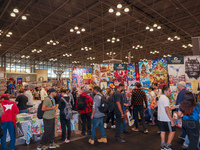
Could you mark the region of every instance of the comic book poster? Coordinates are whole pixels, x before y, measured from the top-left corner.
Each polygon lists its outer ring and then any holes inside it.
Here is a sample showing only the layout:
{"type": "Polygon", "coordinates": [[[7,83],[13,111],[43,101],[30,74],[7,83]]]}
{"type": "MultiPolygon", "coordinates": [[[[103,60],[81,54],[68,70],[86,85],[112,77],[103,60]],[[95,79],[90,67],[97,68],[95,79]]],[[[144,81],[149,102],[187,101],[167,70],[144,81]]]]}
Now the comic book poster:
{"type": "Polygon", "coordinates": [[[114,80],[114,72],[107,72],[107,79],[108,77],[107,81],[109,82],[113,82],[114,80]]]}
{"type": "Polygon", "coordinates": [[[131,85],[135,80],[136,82],[135,71],[135,65],[130,63],[130,64],[127,65],[127,70],[128,76],[127,74],[128,82],[128,86],[132,86],[131,85]]]}
{"type": "Polygon", "coordinates": [[[192,86],[191,82],[186,82],[186,89],[191,92],[192,92],[192,86]]]}
{"type": "Polygon", "coordinates": [[[141,61],[143,62],[139,62],[139,67],[140,81],[142,85],[144,88],[148,88],[150,87],[152,82],[152,78],[150,78],[151,76],[151,69],[152,71],[151,64],[152,64],[151,61],[141,61]]]}
{"type": "Polygon", "coordinates": [[[127,70],[115,70],[114,73],[114,85],[117,86],[121,83],[125,84],[126,86],[127,84],[127,70]]]}
{"type": "Polygon", "coordinates": [[[184,81],[185,83],[185,68],[184,64],[180,64],[174,65],[175,64],[172,64],[168,65],[168,67],[169,81],[169,85],[172,86],[177,86],[175,85],[181,81],[184,81]]]}
{"type": "Polygon", "coordinates": [[[162,88],[165,84],[167,87],[168,83],[168,73],[167,66],[167,62],[166,58],[160,58],[162,59],[157,59],[152,61],[152,74],[153,82],[156,83],[154,82],[158,83],[159,88],[162,88]]]}
{"type": "Polygon", "coordinates": [[[100,65],[99,64],[95,64],[94,67],[93,81],[93,84],[96,86],[100,86],[100,65]]]}
{"type": "Polygon", "coordinates": [[[186,56],[184,57],[185,71],[186,77],[186,81],[191,81],[200,80],[200,56],[186,56]]]}
{"type": "Polygon", "coordinates": [[[102,82],[100,83],[100,87],[104,92],[106,90],[107,86],[107,82],[102,82]]]}
{"type": "Polygon", "coordinates": [[[103,82],[108,82],[107,72],[101,72],[100,75],[100,81],[103,82]]]}
{"type": "Polygon", "coordinates": [[[114,67],[113,64],[101,64],[100,67],[101,74],[103,72],[113,72],[114,71],[114,67]]]}

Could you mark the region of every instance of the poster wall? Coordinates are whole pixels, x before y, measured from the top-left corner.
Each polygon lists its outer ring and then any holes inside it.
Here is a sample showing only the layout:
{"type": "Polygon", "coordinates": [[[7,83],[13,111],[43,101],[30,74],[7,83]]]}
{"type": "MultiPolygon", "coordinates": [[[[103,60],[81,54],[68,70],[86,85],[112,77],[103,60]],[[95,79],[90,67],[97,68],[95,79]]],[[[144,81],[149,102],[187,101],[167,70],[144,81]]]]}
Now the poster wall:
{"type": "Polygon", "coordinates": [[[94,86],[100,86],[100,65],[99,64],[95,64],[94,67],[93,81],[94,86]]]}
{"type": "Polygon", "coordinates": [[[101,64],[100,67],[100,73],[101,71],[100,76],[100,82],[107,82],[107,88],[109,85],[113,85],[114,79],[114,64],[101,64]]]}

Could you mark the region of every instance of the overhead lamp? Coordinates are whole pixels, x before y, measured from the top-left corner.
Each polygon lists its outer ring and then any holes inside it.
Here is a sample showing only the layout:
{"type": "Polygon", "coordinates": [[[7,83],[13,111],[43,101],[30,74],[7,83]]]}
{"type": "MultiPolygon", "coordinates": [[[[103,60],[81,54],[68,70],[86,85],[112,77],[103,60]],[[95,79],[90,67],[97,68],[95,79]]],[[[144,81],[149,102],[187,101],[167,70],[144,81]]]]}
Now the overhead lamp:
{"type": "Polygon", "coordinates": [[[53,43],[53,45],[56,45],[56,43],[53,43]]]}
{"type": "Polygon", "coordinates": [[[192,44],[188,44],[189,47],[193,47],[192,44]]]}
{"type": "Polygon", "coordinates": [[[128,58],[126,55],[125,58],[128,58]]]}
{"type": "Polygon", "coordinates": [[[18,13],[19,13],[19,11],[16,7],[14,10],[13,8],[13,12],[18,13]]]}
{"type": "Polygon", "coordinates": [[[106,54],[109,55],[109,53],[106,54]]]}
{"type": "Polygon", "coordinates": [[[8,37],[10,37],[10,35],[8,34],[5,35],[8,37]]]}
{"type": "Polygon", "coordinates": [[[87,49],[87,47],[84,48],[87,49]]]}
{"type": "Polygon", "coordinates": [[[119,8],[122,8],[122,4],[119,4],[118,3],[117,8],[121,9],[119,8]]]}
{"type": "Polygon", "coordinates": [[[140,46],[140,48],[143,48],[143,46],[140,46]]]}
{"type": "Polygon", "coordinates": [[[112,9],[111,7],[109,10],[109,13],[113,13],[114,11],[113,7],[112,9]]]}
{"type": "Polygon", "coordinates": [[[26,58],[29,58],[31,56],[26,56],[26,58]]]}
{"type": "Polygon", "coordinates": [[[47,42],[47,44],[50,44],[50,42],[47,42]]]}
{"type": "Polygon", "coordinates": [[[12,17],[16,17],[16,14],[12,12],[10,15],[12,17]]]}
{"type": "Polygon", "coordinates": [[[152,28],[151,27],[150,32],[153,32],[155,30],[152,28]]]}
{"type": "Polygon", "coordinates": [[[70,32],[74,32],[74,28],[73,30],[71,27],[70,32]]]}
{"type": "Polygon", "coordinates": [[[56,40],[56,44],[59,44],[58,40],[57,42],[56,40]]]}
{"type": "Polygon", "coordinates": [[[137,45],[138,49],[140,46],[141,45],[137,45]]]}
{"type": "Polygon", "coordinates": [[[137,49],[138,49],[138,47],[134,48],[137,49]]]}
{"type": "Polygon", "coordinates": [[[79,34],[82,32],[78,31],[75,33],[79,34]]]}
{"type": "Polygon", "coordinates": [[[0,46],[1,48],[2,44],[0,44],[0,46]]]}
{"type": "Polygon", "coordinates": [[[148,26],[147,25],[146,30],[149,30],[151,28],[148,26]]]}
{"type": "Polygon", "coordinates": [[[177,40],[180,40],[180,37],[177,37],[177,40]]]}
{"type": "Polygon", "coordinates": [[[42,52],[42,50],[39,50],[39,52],[42,52]]]}
{"type": "Polygon", "coordinates": [[[22,20],[27,20],[27,17],[26,16],[22,16],[22,20]]]}
{"type": "Polygon", "coordinates": [[[116,12],[116,16],[120,16],[122,14],[120,12],[116,12]]]}
{"type": "Polygon", "coordinates": [[[158,26],[157,29],[161,29],[161,26],[158,26]]]}
{"type": "Polygon", "coordinates": [[[69,56],[72,56],[72,54],[69,54],[69,56]]]}
{"type": "Polygon", "coordinates": [[[135,48],[135,46],[132,46],[132,48],[135,48]]]}
{"type": "Polygon", "coordinates": [[[107,42],[110,42],[110,39],[107,39],[107,42]]]}
{"type": "Polygon", "coordinates": [[[154,23],[153,27],[157,27],[159,25],[155,24],[154,23]]]}
{"type": "Polygon", "coordinates": [[[115,37],[113,37],[112,40],[115,40],[115,37]]]}
{"type": "Polygon", "coordinates": [[[172,41],[174,41],[174,39],[169,40],[172,41]]]}
{"type": "Polygon", "coordinates": [[[168,40],[171,40],[171,37],[168,37],[168,40]]]}
{"type": "Polygon", "coordinates": [[[151,50],[150,53],[153,53],[151,50]]]}
{"type": "Polygon", "coordinates": [[[112,41],[112,43],[115,43],[115,41],[112,41]]]}
{"type": "Polygon", "coordinates": [[[81,50],[84,50],[84,48],[81,48],[81,50]]]}
{"type": "Polygon", "coordinates": [[[174,38],[179,38],[176,36],[174,36],[174,38]]]}
{"type": "Polygon", "coordinates": [[[79,29],[78,26],[75,26],[74,29],[77,30],[79,29]]]}
{"type": "Polygon", "coordinates": [[[115,40],[118,42],[121,40],[119,39],[115,40]]]}
{"type": "Polygon", "coordinates": [[[89,49],[90,50],[92,50],[91,46],[89,49]]]}
{"type": "Polygon", "coordinates": [[[8,32],[9,35],[12,35],[12,32],[8,32]]]}
{"type": "Polygon", "coordinates": [[[114,55],[117,53],[113,52],[114,55]]]}
{"type": "Polygon", "coordinates": [[[129,8],[125,8],[124,11],[125,12],[129,12],[129,8]]]}
{"type": "Polygon", "coordinates": [[[82,28],[81,31],[84,32],[85,32],[85,28],[82,28]]]}

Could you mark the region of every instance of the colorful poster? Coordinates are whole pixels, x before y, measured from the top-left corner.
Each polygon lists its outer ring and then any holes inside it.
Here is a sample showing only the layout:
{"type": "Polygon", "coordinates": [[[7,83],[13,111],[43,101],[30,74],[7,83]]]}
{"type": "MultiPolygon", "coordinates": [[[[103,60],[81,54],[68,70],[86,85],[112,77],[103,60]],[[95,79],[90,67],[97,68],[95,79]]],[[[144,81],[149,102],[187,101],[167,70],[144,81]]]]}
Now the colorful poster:
{"type": "Polygon", "coordinates": [[[40,134],[44,133],[44,129],[43,120],[41,119],[34,119],[30,122],[32,123],[31,128],[31,133],[34,134],[40,134]]]}
{"type": "Polygon", "coordinates": [[[142,61],[144,62],[139,62],[139,67],[140,81],[143,87],[145,88],[149,88],[151,85],[152,81],[152,77],[151,73],[152,69],[151,67],[152,61],[142,61]]]}
{"type": "Polygon", "coordinates": [[[192,86],[191,82],[186,82],[186,89],[191,92],[192,92],[192,86]]]}
{"type": "Polygon", "coordinates": [[[127,70],[127,64],[114,64],[114,70],[127,70]]]}
{"type": "Polygon", "coordinates": [[[100,69],[101,72],[113,72],[114,71],[113,64],[101,64],[100,69]]]}
{"type": "Polygon", "coordinates": [[[90,73],[83,73],[83,79],[91,79],[92,78],[92,74],[90,73]]]}
{"type": "Polygon", "coordinates": [[[22,78],[17,78],[17,84],[22,84],[22,78]]]}
{"type": "Polygon", "coordinates": [[[184,59],[185,65],[186,81],[191,81],[200,80],[200,56],[185,56],[184,59]]]}
{"type": "Polygon", "coordinates": [[[100,86],[100,65],[99,64],[95,64],[94,67],[93,81],[93,84],[96,86],[100,86]]]}
{"type": "Polygon", "coordinates": [[[170,64],[184,64],[184,57],[182,56],[177,56],[175,57],[167,57],[167,63],[170,64]]]}
{"type": "Polygon", "coordinates": [[[156,83],[154,82],[158,83],[159,88],[162,88],[164,84],[165,85],[167,86],[168,84],[168,73],[167,66],[167,62],[166,58],[160,58],[162,59],[157,59],[152,61],[152,74],[153,82],[156,83]]]}
{"type": "MultiPolygon", "coordinates": [[[[128,81],[135,81],[136,80],[135,75],[135,65],[130,63],[130,64],[127,65],[128,74],[127,79],[128,77],[128,81]]],[[[130,86],[130,85],[129,84],[129,86],[130,86]]]]}
{"type": "Polygon", "coordinates": [[[114,80],[114,72],[107,72],[107,79],[108,77],[107,81],[109,82],[113,82],[114,80]]]}
{"type": "Polygon", "coordinates": [[[105,91],[107,87],[107,82],[101,82],[100,87],[103,91],[105,91]]]}
{"type": "Polygon", "coordinates": [[[173,64],[169,65],[168,66],[169,81],[169,85],[172,86],[177,86],[175,85],[181,81],[185,81],[185,68],[184,64],[176,65],[171,65],[173,64]]]}
{"type": "Polygon", "coordinates": [[[115,70],[114,73],[114,85],[117,86],[121,83],[128,85],[127,84],[127,70],[115,70]]]}
{"type": "Polygon", "coordinates": [[[99,81],[104,82],[108,82],[107,72],[102,72],[104,73],[100,73],[100,76],[101,80],[99,81]]]}

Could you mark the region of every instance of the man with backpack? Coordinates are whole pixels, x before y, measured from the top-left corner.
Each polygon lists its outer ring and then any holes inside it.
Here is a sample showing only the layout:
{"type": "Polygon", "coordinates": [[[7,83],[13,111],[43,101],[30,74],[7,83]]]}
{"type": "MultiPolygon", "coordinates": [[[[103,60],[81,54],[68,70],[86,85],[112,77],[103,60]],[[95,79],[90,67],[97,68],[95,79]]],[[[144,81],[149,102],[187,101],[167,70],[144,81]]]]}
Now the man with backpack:
{"type": "Polygon", "coordinates": [[[70,120],[72,117],[72,107],[71,103],[72,99],[68,94],[67,96],[66,90],[62,90],[61,93],[62,96],[59,104],[59,107],[58,107],[60,111],[60,119],[62,131],[62,137],[60,141],[63,142],[68,143],[70,142],[71,130],[71,125],[70,120]],[[66,125],[67,127],[67,139],[66,136],[66,125]]]}
{"type": "Polygon", "coordinates": [[[124,91],[124,84],[120,83],[116,91],[115,91],[113,95],[115,103],[115,109],[114,107],[116,118],[116,128],[115,137],[117,141],[121,143],[125,143],[125,141],[120,135],[120,126],[122,122],[122,120],[124,117],[124,105],[123,98],[121,92],[124,91]]]}
{"type": "Polygon", "coordinates": [[[55,148],[59,148],[59,145],[58,145],[54,143],[55,133],[55,126],[56,110],[55,101],[54,97],[57,95],[57,91],[53,88],[52,88],[50,89],[49,90],[49,96],[45,97],[42,104],[42,110],[44,113],[42,117],[43,117],[44,127],[44,133],[42,137],[42,141],[40,143],[37,148],[37,150],[44,150],[49,149],[45,145],[47,142],[49,138],[50,142],[49,148],[55,148]]]}
{"type": "Polygon", "coordinates": [[[99,107],[100,109],[101,101],[103,96],[100,92],[100,87],[96,86],[94,88],[95,97],[94,98],[93,108],[91,117],[92,121],[92,129],[91,136],[89,140],[89,143],[93,145],[94,144],[94,140],[96,132],[96,128],[99,127],[102,137],[101,139],[98,139],[98,142],[103,143],[107,143],[107,140],[105,131],[103,123],[103,117],[105,116],[104,113],[100,112],[99,107]]]}
{"type": "Polygon", "coordinates": [[[85,136],[86,128],[85,126],[86,122],[87,119],[87,134],[90,135],[91,133],[91,107],[93,104],[93,100],[88,94],[87,96],[87,91],[86,87],[82,87],[81,89],[82,91],[82,95],[81,93],[76,102],[76,107],[79,111],[80,110],[81,117],[82,123],[82,133],[80,133],[84,136],[85,136]]]}

